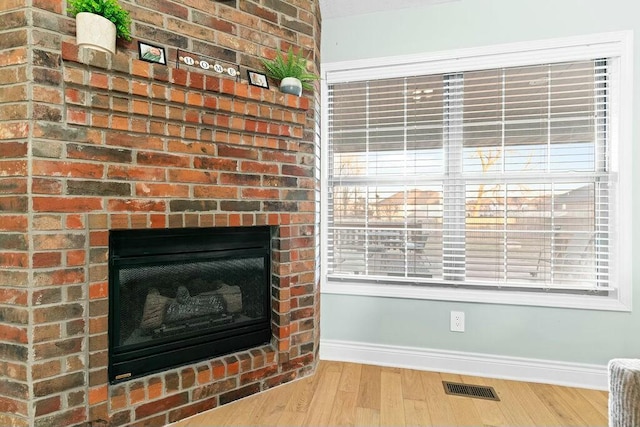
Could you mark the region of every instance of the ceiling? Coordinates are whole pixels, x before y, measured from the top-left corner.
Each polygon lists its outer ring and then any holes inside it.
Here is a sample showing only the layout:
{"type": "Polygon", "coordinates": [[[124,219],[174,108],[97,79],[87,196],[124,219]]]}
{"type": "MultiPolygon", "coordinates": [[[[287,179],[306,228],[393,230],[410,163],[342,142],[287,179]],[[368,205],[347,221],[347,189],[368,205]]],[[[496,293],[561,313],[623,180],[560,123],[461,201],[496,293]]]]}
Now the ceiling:
{"type": "Polygon", "coordinates": [[[460,0],[320,0],[320,5],[323,19],[326,19],[363,14],[421,6],[425,6],[437,3],[442,3],[460,0]]]}

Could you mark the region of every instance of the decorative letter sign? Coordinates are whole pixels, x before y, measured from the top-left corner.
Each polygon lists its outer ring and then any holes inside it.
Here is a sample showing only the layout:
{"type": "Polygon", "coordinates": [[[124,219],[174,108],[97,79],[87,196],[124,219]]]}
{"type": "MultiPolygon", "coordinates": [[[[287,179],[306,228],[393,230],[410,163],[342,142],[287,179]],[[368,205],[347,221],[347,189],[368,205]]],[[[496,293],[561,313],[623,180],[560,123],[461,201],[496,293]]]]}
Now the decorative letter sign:
{"type": "Polygon", "coordinates": [[[226,74],[239,80],[239,65],[235,64],[226,66],[221,65],[219,60],[199,54],[195,54],[178,49],[176,67],[179,68],[181,63],[186,65],[200,68],[204,70],[212,70],[219,74],[226,74]]]}

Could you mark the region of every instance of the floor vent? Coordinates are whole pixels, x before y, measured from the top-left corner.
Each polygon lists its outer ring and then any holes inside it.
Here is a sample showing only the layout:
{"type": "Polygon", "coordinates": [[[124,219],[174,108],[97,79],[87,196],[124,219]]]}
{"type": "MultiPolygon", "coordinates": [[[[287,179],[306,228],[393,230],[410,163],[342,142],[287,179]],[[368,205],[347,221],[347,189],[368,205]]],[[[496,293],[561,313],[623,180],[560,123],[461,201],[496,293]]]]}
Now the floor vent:
{"type": "Polygon", "coordinates": [[[499,401],[499,398],[493,387],[472,385],[443,381],[446,394],[468,397],[499,401]]]}

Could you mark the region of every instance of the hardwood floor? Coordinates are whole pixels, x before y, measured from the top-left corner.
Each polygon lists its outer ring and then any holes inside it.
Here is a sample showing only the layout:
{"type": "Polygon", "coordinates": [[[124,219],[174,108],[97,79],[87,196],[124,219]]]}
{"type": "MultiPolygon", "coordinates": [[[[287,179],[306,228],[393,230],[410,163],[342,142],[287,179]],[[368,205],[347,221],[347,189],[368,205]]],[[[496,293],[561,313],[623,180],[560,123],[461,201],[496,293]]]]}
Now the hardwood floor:
{"type": "Polygon", "coordinates": [[[607,392],[557,386],[421,371],[337,362],[321,361],[315,375],[273,389],[175,423],[173,427],[235,426],[469,426],[607,426],[607,392]],[[492,386],[498,394],[500,401],[445,395],[442,384],[443,380],[461,383],[492,386]]]}

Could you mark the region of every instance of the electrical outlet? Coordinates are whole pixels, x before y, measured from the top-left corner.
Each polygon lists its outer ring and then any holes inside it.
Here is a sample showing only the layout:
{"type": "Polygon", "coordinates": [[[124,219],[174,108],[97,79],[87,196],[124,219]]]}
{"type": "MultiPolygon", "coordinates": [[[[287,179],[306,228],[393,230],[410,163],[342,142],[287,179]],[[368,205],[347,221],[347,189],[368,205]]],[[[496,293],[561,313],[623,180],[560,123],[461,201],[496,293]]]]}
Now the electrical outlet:
{"type": "Polygon", "coordinates": [[[458,311],[451,311],[450,324],[450,330],[454,332],[464,332],[465,328],[465,313],[458,311]]]}

